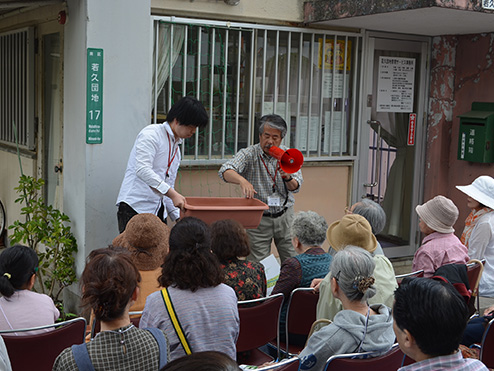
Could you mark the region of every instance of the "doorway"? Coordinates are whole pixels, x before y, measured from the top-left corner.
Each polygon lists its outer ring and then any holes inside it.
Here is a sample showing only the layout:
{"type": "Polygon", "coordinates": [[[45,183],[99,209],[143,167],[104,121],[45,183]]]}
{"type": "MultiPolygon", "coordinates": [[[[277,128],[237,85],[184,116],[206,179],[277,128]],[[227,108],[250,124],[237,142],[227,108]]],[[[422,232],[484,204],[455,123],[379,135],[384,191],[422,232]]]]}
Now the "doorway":
{"type": "Polygon", "coordinates": [[[425,38],[375,34],[369,34],[366,39],[364,59],[363,103],[357,180],[354,192],[354,199],[369,198],[383,206],[387,219],[385,228],[377,237],[387,257],[401,257],[413,255],[419,242],[418,220],[414,207],[422,201],[424,155],[425,147],[426,104],[428,93],[428,77],[429,39],[425,38]]]}
{"type": "Polygon", "coordinates": [[[53,27],[39,27],[40,34],[39,38],[40,42],[39,48],[41,52],[39,58],[39,67],[40,88],[38,94],[40,98],[39,116],[41,120],[42,142],[42,177],[45,181],[44,197],[46,203],[58,209],[63,210],[63,129],[63,107],[62,103],[63,89],[63,49],[62,32],[57,31],[58,25],[53,27]]]}

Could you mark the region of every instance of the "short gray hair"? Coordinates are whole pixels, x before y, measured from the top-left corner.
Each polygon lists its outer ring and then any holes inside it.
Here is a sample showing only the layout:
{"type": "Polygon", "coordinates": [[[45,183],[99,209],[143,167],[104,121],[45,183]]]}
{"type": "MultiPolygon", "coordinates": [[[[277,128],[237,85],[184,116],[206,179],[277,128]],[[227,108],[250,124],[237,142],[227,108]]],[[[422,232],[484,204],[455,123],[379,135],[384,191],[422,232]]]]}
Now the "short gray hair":
{"type": "Polygon", "coordinates": [[[376,289],[373,283],[374,281],[373,274],[375,267],[375,263],[370,253],[362,248],[349,245],[335,254],[331,263],[331,278],[336,278],[340,288],[350,301],[357,301],[364,302],[375,295],[376,289]]]}
{"type": "Polygon", "coordinates": [[[281,116],[274,114],[269,114],[271,115],[266,115],[262,116],[260,120],[259,133],[262,134],[264,133],[264,126],[267,125],[275,129],[280,131],[281,138],[284,138],[287,132],[287,125],[285,121],[281,116]]]}
{"type": "Polygon", "coordinates": [[[321,246],[326,238],[326,232],[328,228],[328,225],[325,219],[314,211],[302,212],[304,211],[297,213],[293,221],[291,231],[293,237],[297,237],[302,245],[307,246],[321,246]]]}
{"type": "Polygon", "coordinates": [[[375,235],[379,233],[384,229],[386,222],[386,215],[382,207],[377,203],[369,199],[362,199],[361,201],[356,203],[352,211],[355,215],[356,214],[363,216],[370,224],[372,229],[372,233],[375,235]]]}

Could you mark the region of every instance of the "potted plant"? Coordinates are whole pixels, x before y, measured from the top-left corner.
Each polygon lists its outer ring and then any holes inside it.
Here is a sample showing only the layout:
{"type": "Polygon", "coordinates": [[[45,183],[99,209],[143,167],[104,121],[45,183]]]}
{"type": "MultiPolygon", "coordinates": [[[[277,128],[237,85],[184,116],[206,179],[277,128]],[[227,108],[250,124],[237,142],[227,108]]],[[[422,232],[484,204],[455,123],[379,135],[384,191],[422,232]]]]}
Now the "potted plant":
{"type": "Polygon", "coordinates": [[[39,257],[38,284],[35,289],[40,292],[49,295],[60,310],[62,319],[66,317],[61,298],[61,294],[64,288],[77,281],[74,266],[75,259],[74,254],[77,250],[77,244],[69,226],[70,220],[68,216],[52,206],[45,203],[44,199],[40,196],[42,187],[45,183],[43,179],[36,179],[30,176],[21,175],[18,185],[15,189],[20,196],[14,201],[23,205],[20,213],[26,217],[24,222],[17,220],[8,228],[13,231],[10,237],[11,244],[22,243],[34,249],[39,257]]]}

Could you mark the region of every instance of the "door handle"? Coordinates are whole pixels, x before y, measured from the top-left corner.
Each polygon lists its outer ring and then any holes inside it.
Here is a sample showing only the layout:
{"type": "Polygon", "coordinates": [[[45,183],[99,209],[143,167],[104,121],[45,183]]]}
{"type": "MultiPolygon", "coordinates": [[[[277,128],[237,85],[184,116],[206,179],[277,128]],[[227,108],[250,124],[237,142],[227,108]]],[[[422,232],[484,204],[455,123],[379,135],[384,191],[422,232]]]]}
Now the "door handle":
{"type": "Polygon", "coordinates": [[[54,169],[55,173],[59,173],[58,172],[62,173],[63,171],[62,159],[61,158],[59,164],[55,165],[54,169]]]}
{"type": "Polygon", "coordinates": [[[363,186],[366,187],[374,187],[378,185],[378,182],[380,178],[381,168],[382,165],[381,160],[382,151],[381,150],[381,125],[380,121],[374,120],[369,120],[368,119],[367,124],[372,125],[377,125],[377,133],[376,154],[376,158],[375,175],[374,182],[370,183],[364,183],[363,186]]]}

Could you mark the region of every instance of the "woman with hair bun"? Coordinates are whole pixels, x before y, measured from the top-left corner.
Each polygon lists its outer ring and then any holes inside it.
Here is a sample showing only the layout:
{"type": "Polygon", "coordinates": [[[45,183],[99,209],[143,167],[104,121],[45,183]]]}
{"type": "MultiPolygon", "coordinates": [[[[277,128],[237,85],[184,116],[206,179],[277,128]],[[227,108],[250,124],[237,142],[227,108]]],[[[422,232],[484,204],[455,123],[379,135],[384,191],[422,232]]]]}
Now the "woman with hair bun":
{"type": "MultiPolygon", "coordinates": [[[[38,266],[38,257],[35,251],[28,247],[21,245],[15,245],[6,249],[0,256],[0,293],[2,296],[0,299],[0,330],[8,330],[34,327],[53,324],[59,318],[59,312],[52,300],[49,296],[31,291],[35,283],[38,266]]],[[[31,335],[42,332],[50,331],[51,329],[15,333],[20,336],[25,335],[31,335]]]]}
{"type": "Polygon", "coordinates": [[[336,314],[332,323],[313,333],[306,346],[299,355],[301,359],[301,370],[323,370],[326,362],[331,355],[358,352],[375,352],[375,357],[389,350],[394,343],[395,337],[392,326],[392,318],[390,309],[382,304],[368,305],[367,300],[376,294],[373,273],[375,264],[370,253],[361,248],[353,246],[349,246],[336,253],[331,264],[331,289],[333,296],[342,302],[343,310],[336,314]]]}
{"type": "Polygon", "coordinates": [[[67,348],[58,356],[53,367],[53,371],[102,370],[159,370],[167,363],[169,351],[166,336],[161,330],[136,328],[130,321],[129,308],[137,300],[141,278],[138,270],[134,264],[130,253],[122,248],[109,247],[92,251],[89,256],[86,266],[81,276],[82,298],[82,306],[94,312],[95,318],[101,322],[101,330],[92,341],[67,348]]]}
{"type": "Polygon", "coordinates": [[[170,358],[173,360],[190,353],[213,350],[222,352],[236,360],[236,342],[239,330],[239,320],[236,295],[233,289],[223,283],[224,275],[218,260],[211,250],[210,228],[202,221],[193,217],[187,217],[180,220],[171,230],[169,240],[169,252],[164,261],[158,282],[165,289],[150,294],[147,298],[140,325],[160,328],[167,334],[170,342],[170,358]]]}

